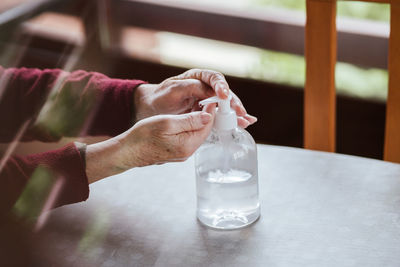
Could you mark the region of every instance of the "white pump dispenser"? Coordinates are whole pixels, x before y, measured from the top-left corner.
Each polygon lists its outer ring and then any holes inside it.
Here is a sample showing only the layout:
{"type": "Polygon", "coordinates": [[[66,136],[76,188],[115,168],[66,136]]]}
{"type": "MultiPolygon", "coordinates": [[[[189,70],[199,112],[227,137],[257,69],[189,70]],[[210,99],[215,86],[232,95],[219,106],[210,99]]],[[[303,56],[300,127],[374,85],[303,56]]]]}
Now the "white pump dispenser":
{"type": "Polygon", "coordinates": [[[252,223],[257,220],[260,214],[260,209],[258,191],[258,175],[257,152],[256,145],[253,139],[249,133],[237,125],[237,114],[230,108],[231,95],[226,99],[221,99],[216,96],[204,100],[198,103],[204,105],[211,103],[218,103],[218,109],[215,116],[214,125],[210,135],[200,148],[196,151],[195,158],[197,198],[197,216],[200,221],[207,226],[218,229],[235,229],[244,227],[252,223]]]}
{"type": "Polygon", "coordinates": [[[214,127],[217,130],[229,130],[233,129],[237,127],[237,118],[236,113],[232,110],[230,106],[230,102],[232,97],[231,95],[226,99],[222,99],[217,96],[211,97],[199,102],[199,104],[203,106],[207,104],[214,103],[218,103],[218,110],[215,118],[214,127]]]}

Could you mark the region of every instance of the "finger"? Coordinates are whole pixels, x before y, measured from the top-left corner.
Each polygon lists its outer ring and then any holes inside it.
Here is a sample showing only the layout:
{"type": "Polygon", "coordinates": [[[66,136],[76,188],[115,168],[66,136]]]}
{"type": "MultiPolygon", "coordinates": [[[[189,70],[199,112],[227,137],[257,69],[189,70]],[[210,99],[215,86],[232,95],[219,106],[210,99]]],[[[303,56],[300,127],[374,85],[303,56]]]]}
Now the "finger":
{"type": "Polygon", "coordinates": [[[185,79],[197,79],[203,82],[213,88],[216,93],[221,99],[225,99],[228,97],[229,93],[229,86],[224,76],[220,73],[215,71],[198,69],[191,69],[177,76],[176,78],[185,79]]]}
{"type": "Polygon", "coordinates": [[[244,116],[248,113],[247,112],[242,103],[240,99],[232,92],[231,108],[232,107],[234,109],[238,116],[244,116]]]}
{"type": "Polygon", "coordinates": [[[188,98],[197,100],[198,99],[202,100],[215,95],[215,91],[209,86],[203,82],[199,80],[195,79],[185,79],[183,80],[175,80],[173,81],[177,84],[173,87],[173,92],[174,96],[178,99],[188,99],[188,98]]]}
{"type": "Polygon", "coordinates": [[[184,132],[188,132],[201,130],[202,129],[208,124],[212,121],[212,115],[209,113],[201,111],[197,112],[195,112],[178,115],[173,115],[169,116],[169,127],[168,132],[171,134],[178,134],[184,132]]]}
{"type": "Polygon", "coordinates": [[[216,108],[216,103],[211,103],[213,104],[208,104],[203,107],[203,111],[208,113],[213,115],[212,116],[216,115],[215,114],[216,108]]]}
{"type": "Polygon", "coordinates": [[[247,128],[250,124],[250,122],[244,118],[242,117],[237,117],[238,126],[242,128],[247,128]]]}
{"type": "Polygon", "coordinates": [[[188,140],[187,143],[187,148],[188,148],[190,152],[188,155],[191,154],[198,149],[198,148],[206,139],[209,135],[211,131],[213,124],[213,120],[214,118],[216,105],[214,104],[210,104],[205,107],[205,110],[208,112],[205,114],[211,114],[209,115],[213,117],[212,118],[211,122],[207,124],[202,128],[200,130],[194,131],[188,131],[181,133],[181,135],[184,139],[188,140]]]}
{"type": "Polygon", "coordinates": [[[215,91],[207,84],[199,80],[195,79],[188,79],[189,83],[183,90],[186,95],[194,98],[202,100],[215,95],[215,91]]]}
{"type": "Polygon", "coordinates": [[[243,117],[251,124],[253,124],[258,121],[257,117],[247,114],[243,117]]]}

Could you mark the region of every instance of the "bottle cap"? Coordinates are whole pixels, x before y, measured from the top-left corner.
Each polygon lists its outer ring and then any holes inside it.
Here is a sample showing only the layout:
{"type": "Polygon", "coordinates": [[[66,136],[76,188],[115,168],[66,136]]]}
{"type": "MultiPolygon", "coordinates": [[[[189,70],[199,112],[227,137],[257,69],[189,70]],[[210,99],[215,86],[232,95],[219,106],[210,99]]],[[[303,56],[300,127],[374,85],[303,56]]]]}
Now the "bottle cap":
{"type": "Polygon", "coordinates": [[[222,99],[217,96],[214,96],[206,99],[199,102],[199,105],[203,106],[207,104],[216,103],[218,104],[218,107],[216,115],[214,122],[214,128],[217,130],[229,130],[233,129],[237,127],[237,118],[236,113],[232,110],[230,106],[230,102],[232,98],[233,97],[229,94],[228,98],[226,99],[222,99]]]}

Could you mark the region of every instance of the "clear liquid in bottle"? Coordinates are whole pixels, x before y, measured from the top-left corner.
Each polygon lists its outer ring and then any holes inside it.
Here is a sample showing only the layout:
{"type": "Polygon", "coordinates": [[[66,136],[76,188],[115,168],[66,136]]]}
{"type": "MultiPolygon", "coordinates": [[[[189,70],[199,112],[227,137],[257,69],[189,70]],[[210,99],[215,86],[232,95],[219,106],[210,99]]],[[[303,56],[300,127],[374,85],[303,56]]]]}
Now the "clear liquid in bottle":
{"type": "Polygon", "coordinates": [[[212,228],[223,229],[235,229],[244,227],[256,221],[260,215],[260,210],[258,186],[257,155],[256,145],[251,137],[245,130],[238,128],[228,131],[213,131],[208,139],[199,149],[196,153],[196,175],[197,197],[197,217],[204,224],[212,228]]]}

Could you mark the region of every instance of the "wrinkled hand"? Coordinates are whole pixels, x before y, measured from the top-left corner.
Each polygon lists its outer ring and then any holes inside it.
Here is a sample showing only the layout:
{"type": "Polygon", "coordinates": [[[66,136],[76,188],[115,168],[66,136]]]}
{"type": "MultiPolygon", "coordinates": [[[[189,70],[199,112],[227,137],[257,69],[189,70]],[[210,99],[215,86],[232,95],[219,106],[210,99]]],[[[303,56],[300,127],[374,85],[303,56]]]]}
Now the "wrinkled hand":
{"type": "Polygon", "coordinates": [[[194,69],[168,79],[159,84],[143,84],[136,89],[135,98],[136,118],[138,122],[131,128],[120,135],[102,142],[87,146],[86,157],[86,173],[90,183],[132,168],[175,161],[183,161],[193,154],[208,136],[211,130],[215,114],[215,104],[207,105],[201,112],[198,102],[206,98],[216,95],[223,99],[227,98],[230,92],[232,95],[231,106],[237,113],[239,126],[244,128],[258,120],[247,113],[238,97],[230,91],[229,87],[223,75],[215,71],[194,69]]]}
{"type": "MultiPolygon", "coordinates": [[[[136,117],[137,121],[152,116],[160,114],[183,114],[189,112],[200,110],[198,102],[206,98],[216,95],[223,99],[227,98],[230,90],[225,78],[221,73],[209,70],[192,69],[177,76],[169,78],[158,84],[145,84],[141,85],[136,89],[135,96],[136,117]]],[[[238,115],[238,125],[244,128],[257,121],[255,117],[248,114],[240,100],[232,91],[232,96],[231,105],[238,115]]]]}
{"type": "Polygon", "coordinates": [[[102,178],[116,174],[131,168],[176,161],[183,161],[192,155],[208,136],[212,127],[214,116],[215,104],[204,107],[204,111],[199,111],[178,115],[162,115],[154,116],[141,120],[128,130],[120,135],[100,143],[87,146],[86,159],[86,173],[90,183],[98,180],[102,178]]]}

